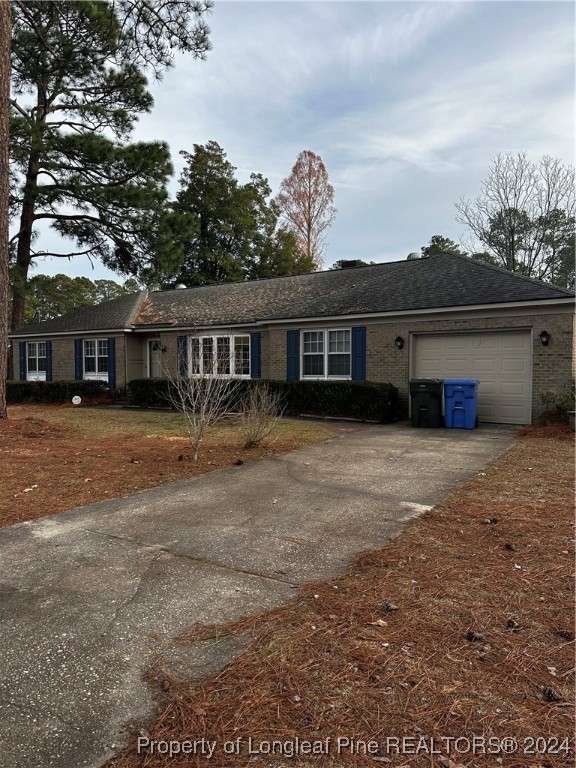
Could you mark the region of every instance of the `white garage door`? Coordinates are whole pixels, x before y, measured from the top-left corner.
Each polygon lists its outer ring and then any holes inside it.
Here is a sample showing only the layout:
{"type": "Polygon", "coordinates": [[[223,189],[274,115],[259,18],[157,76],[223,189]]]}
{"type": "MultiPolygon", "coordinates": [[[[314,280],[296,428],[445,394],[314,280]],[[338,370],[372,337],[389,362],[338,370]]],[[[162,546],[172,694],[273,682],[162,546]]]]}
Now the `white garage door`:
{"type": "Polygon", "coordinates": [[[467,378],[479,380],[478,391],[477,414],[480,421],[519,424],[529,423],[531,419],[531,336],[529,331],[467,334],[428,335],[414,336],[413,378],[467,378]]]}

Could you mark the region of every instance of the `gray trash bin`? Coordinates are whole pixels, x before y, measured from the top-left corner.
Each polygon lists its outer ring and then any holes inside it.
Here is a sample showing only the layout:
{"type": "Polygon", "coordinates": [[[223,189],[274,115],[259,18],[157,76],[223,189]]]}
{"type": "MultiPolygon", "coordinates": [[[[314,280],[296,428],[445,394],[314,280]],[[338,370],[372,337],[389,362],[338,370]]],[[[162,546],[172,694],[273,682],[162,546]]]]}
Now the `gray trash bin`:
{"type": "Polygon", "coordinates": [[[411,414],[412,426],[417,427],[427,427],[438,428],[443,426],[442,411],[442,379],[432,379],[420,378],[410,380],[411,414]]]}

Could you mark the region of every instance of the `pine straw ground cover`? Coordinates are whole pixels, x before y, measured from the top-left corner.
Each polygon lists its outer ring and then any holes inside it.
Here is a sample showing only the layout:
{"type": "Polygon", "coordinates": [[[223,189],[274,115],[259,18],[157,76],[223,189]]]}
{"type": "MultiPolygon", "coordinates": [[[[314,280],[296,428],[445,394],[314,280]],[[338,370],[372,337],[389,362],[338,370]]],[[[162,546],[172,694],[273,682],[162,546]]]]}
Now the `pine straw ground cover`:
{"type": "Polygon", "coordinates": [[[107,768],[158,768],[259,766],[404,766],[546,768],[574,765],[572,693],[574,669],[573,490],[573,435],[562,427],[527,429],[513,448],[474,479],[416,521],[385,548],[360,555],[344,577],[304,587],[290,605],[225,626],[192,628],[180,641],[186,645],[202,638],[244,636],[248,643],[235,659],[217,675],[198,680],[180,680],[163,673],[161,661],[150,674],[160,697],[157,718],[139,733],[165,750],[172,741],[172,757],[143,744],[138,756],[135,733],[130,747],[109,763],[107,768]],[[196,743],[196,754],[174,754],[188,740],[196,743]],[[307,755],[306,739],[319,754],[307,755]]]}
{"type": "Polygon", "coordinates": [[[189,461],[189,444],[182,426],[182,415],[170,412],[138,411],[103,408],[75,408],[67,406],[22,405],[9,407],[9,419],[0,422],[0,527],[34,519],[105,499],[117,498],[139,490],[223,468],[236,463],[296,449],[304,445],[332,437],[340,431],[358,427],[333,426],[288,419],[282,421],[270,438],[248,450],[242,449],[242,437],[233,425],[213,429],[206,439],[197,461],[189,461]]]}

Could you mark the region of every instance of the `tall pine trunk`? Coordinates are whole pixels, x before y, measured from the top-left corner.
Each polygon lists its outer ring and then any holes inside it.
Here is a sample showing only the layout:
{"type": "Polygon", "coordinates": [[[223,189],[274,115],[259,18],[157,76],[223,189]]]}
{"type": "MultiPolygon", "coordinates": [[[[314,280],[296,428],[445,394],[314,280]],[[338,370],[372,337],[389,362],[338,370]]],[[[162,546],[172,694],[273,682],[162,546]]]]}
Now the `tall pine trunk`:
{"type": "Polygon", "coordinates": [[[6,400],[6,384],[8,361],[8,267],[9,207],[9,145],[10,83],[11,15],[11,2],[0,2],[0,419],[7,419],[6,400]]]}
{"type": "MultiPolygon", "coordinates": [[[[28,274],[32,258],[31,251],[37,192],[38,176],[40,168],[40,156],[34,147],[29,156],[24,187],[15,267],[13,271],[12,290],[13,295],[12,308],[11,331],[21,330],[25,323],[25,314],[28,274]]],[[[36,124],[36,130],[42,132],[46,113],[46,106],[39,86],[38,93],[36,124]]]]}
{"type": "Polygon", "coordinates": [[[24,324],[28,273],[31,262],[31,249],[34,218],[35,196],[38,168],[38,161],[31,157],[24,190],[24,200],[20,220],[20,229],[19,233],[15,267],[13,271],[12,289],[13,293],[11,330],[16,331],[22,328],[24,324]]]}

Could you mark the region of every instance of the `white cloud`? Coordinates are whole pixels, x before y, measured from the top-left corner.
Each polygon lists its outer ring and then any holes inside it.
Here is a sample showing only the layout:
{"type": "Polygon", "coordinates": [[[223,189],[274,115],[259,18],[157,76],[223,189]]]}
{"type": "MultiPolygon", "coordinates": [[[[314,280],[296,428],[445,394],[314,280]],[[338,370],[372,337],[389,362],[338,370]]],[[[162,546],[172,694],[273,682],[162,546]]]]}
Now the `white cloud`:
{"type": "Polygon", "coordinates": [[[535,159],[546,153],[571,163],[573,156],[573,110],[574,8],[568,3],[371,2],[218,2],[211,18],[213,49],[204,63],[180,56],[162,83],[153,86],[156,103],[153,113],[140,121],[136,138],[168,140],[177,170],[182,166],[178,151],[212,139],[219,142],[244,181],[251,172],[263,172],[275,189],[289,172],[299,152],[307,147],[321,154],[336,190],[337,218],[329,234],[328,262],[347,257],[374,259],[400,257],[426,243],[433,233],[459,239],[461,226],[455,223],[453,202],[462,195],[475,196],[490,161],[498,152],[526,150],[535,159]]]}
{"type": "Polygon", "coordinates": [[[382,178],[376,169],[386,169],[392,184],[396,182],[395,168],[409,173],[409,166],[439,174],[486,166],[490,158],[500,151],[525,149],[538,156],[545,153],[561,156],[570,162],[573,131],[573,98],[570,80],[565,77],[570,68],[570,54],[573,34],[570,28],[559,26],[550,37],[543,37],[540,30],[534,30],[533,36],[522,39],[522,50],[515,46],[496,58],[480,61],[463,62],[458,71],[447,72],[438,64],[406,74],[404,95],[391,103],[377,101],[363,110],[344,114],[332,123],[329,129],[330,140],[341,161],[337,178],[344,183],[376,189],[382,185],[382,178]]]}
{"type": "Polygon", "coordinates": [[[381,64],[398,63],[409,58],[412,53],[432,37],[436,36],[446,26],[469,11],[465,3],[430,3],[426,5],[406,3],[387,5],[385,18],[372,29],[363,28],[350,33],[344,41],[344,55],[354,76],[364,78],[368,75],[374,78],[381,70],[381,64]]]}

